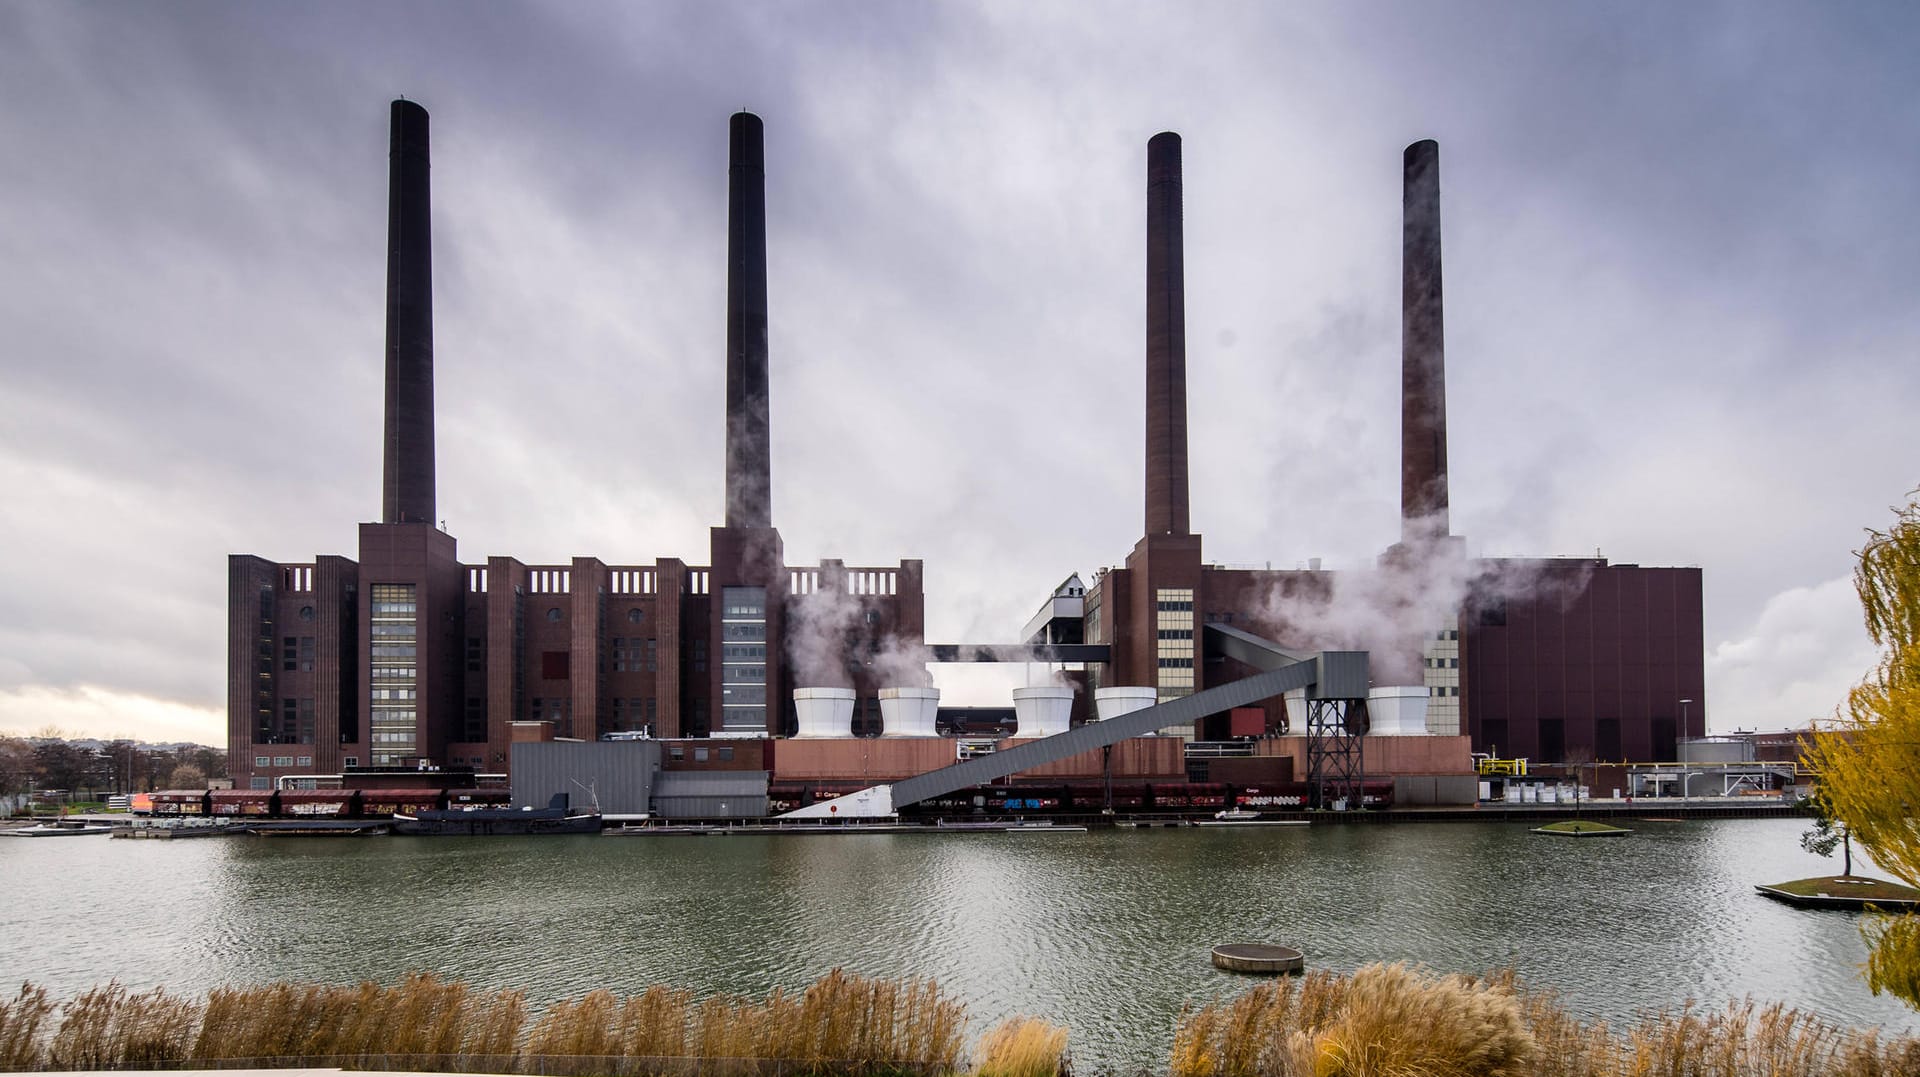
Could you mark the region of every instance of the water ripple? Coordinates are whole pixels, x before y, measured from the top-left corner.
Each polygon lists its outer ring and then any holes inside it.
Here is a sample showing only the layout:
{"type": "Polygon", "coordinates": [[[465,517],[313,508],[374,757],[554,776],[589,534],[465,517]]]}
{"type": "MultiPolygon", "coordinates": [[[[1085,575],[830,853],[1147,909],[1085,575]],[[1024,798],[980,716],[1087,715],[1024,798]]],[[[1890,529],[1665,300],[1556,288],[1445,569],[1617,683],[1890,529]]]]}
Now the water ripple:
{"type": "Polygon", "coordinates": [[[1854,968],[1865,955],[1854,915],[1798,911],[1756,897],[1752,884],[1834,872],[1836,865],[1801,852],[1792,820],[1641,824],[1634,837],[1608,842],[1551,841],[1499,823],[1017,835],[871,835],[814,837],[453,839],[214,839],[184,842],[0,842],[0,867],[15,884],[0,938],[0,982],[34,979],[65,995],[106,979],[198,992],[222,983],[271,979],[386,980],[423,968],[489,987],[522,987],[537,1003],[603,986],[630,993],[657,982],[752,996],[802,986],[836,966],[867,975],[932,978],[968,1004],[975,1034],[1014,1012],[1068,1024],[1082,1064],[1158,1069],[1182,1007],[1243,991],[1249,982],[1211,969],[1206,952],[1219,941],[1274,941],[1302,947],[1313,966],[1348,970],[1376,960],[1409,960],[1450,972],[1513,966],[1532,983],[1557,989],[1577,1014],[1619,1022],[1691,999],[1716,1006],[1737,995],[1789,1002],[1846,1023],[1914,1029],[1914,1016],[1893,1001],[1871,997],[1854,968]]]}

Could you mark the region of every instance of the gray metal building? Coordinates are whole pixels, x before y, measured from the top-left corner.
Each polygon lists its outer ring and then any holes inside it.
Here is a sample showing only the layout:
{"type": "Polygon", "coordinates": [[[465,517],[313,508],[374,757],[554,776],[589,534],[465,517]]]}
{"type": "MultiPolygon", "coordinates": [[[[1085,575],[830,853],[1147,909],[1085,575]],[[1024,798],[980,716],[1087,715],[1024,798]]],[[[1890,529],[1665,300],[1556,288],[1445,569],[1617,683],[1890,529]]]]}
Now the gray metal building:
{"type": "Polygon", "coordinates": [[[558,741],[517,743],[511,746],[513,802],[515,807],[545,807],[554,793],[567,793],[571,807],[578,809],[597,807],[606,816],[639,816],[648,812],[661,762],[660,744],[654,740],[601,742],[558,741]]]}
{"type": "Polygon", "coordinates": [[[659,774],[653,797],[653,810],[656,815],[667,818],[709,819],[763,817],[767,814],[769,776],[767,771],[670,771],[659,774]]]}

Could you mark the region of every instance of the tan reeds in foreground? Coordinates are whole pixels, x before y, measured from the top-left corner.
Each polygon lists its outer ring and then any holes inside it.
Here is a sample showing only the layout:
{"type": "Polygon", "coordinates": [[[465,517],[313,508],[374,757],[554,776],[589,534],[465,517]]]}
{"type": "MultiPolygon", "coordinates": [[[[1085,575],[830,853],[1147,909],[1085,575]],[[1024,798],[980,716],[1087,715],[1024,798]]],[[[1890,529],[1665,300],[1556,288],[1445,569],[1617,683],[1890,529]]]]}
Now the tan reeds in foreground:
{"type": "Polygon", "coordinates": [[[35,1068],[40,1062],[40,1033],[47,1017],[54,1007],[47,999],[45,990],[29,983],[22,986],[17,996],[11,1001],[0,1002],[0,1067],[11,1071],[35,1068]]]}
{"type": "Polygon", "coordinates": [[[1344,978],[1322,974],[1261,985],[1238,998],[1187,1011],[1179,1023],[1169,1064],[1170,1077],[1496,1077],[1912,1077],[1920,1074],[1920,1040],[1843,1030],[1777,1004],[1759,1009],[1750,1001],[1732,1004],[1723,1012],[1702,1013],[1690,1005],[1677,1012],[1651,1015],[1621,1038],[1604,1023],[1580,1022],[1551,993],[1523,991],[1509,971],[1481,979],[1440,975],[1401,966],[1373,965],[1344,978]]]}
{"type": "Polygon", "coordinates": [[[964,1008],[931,982],[869,979],[834,971],[796,995],[775,990],[765,1001],[720,997],[694,1005],[691,993],[657,986],[624,1001],[604,989],[553,1004],[528,1027],[528,1008],[520,991],[486,992],[424,974],[410,975],[399,985],[334,986],[284,983],[215,989],[203,1003],[157,991],[133,995],[117,983],[94,989],[56,1008],[31,984],[0,1008],[0,1067],[10,1070],[218,1064],[384,1066],[426,1070],[539,1073],[582,1072],[632,1074],[754,1071],[817,1074],[949,1074],[960,1068],[966,1020],[964,1008]]]}
{"type": "Polygon", "coordinates": [[[1069,1071],[1066,1054],[1069,1029],[1025,1016],[1006,1019],[986,1034],[980,1048],[981,1059],[975,1070],[979,1077],[1059,1077],[1069,1071]]]}

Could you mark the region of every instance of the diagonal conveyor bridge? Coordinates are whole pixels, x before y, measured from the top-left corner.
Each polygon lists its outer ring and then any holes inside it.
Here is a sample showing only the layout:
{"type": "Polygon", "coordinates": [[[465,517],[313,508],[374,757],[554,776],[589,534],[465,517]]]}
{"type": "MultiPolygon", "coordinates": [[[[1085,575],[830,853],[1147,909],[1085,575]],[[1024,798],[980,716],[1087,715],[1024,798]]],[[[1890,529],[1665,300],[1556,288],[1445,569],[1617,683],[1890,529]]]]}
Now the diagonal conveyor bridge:
{"type": "Polygon", "coordinates": [[[1206,716],[1264,700],[1295,689],[1305,689],[1310,709],[1347,713],[1354,702],[1364,703],[1369,687],[1369,655],[1363,651],[1333,651],[1305,654],[1287,651],[1263,639],[1223,625],[1206,624],[1207,651],[1239,660],[1261,671],[1254,675],[1177,699],[928,772],[888,785],[878,785],[829,801],[797,809],[778,818],[873,818],[894,815],[900,807],[982,784],[1172,726],[1188,724],[1206,716]]]}

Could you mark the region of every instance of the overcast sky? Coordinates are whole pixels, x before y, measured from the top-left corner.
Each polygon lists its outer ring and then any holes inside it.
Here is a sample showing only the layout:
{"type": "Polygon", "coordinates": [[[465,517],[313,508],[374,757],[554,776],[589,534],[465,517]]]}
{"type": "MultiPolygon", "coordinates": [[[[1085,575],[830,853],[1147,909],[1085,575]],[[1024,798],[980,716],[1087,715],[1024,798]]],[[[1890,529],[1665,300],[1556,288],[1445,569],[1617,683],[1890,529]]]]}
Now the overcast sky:
{"type": "MultiPolygon", "coordinates": [[[[0,3],[0,482],[0,729],[224,742],[225,558],[238,551],[290,562],[355,551],[357,523],[378,516],[388,101],[406,95],[432,112],[439,508],[465,559],[702,561],[721,508],[727,114],[747,106],[766,120],[775,516],[792,563],[925,561],[930,639],[1008,640],[1060,578],[1120,562],[1140,532],[1145,142],[1161,129],[1183,135],[1193,520],[1215,562],[1364,566],[1397,537],[1400,158],[1409,141],[1441,143],[1453,525],[1479,554],[1572,554],[1704,569],[1711,726],[1781,728],[1826,715],[1873,661],[1849,582],[1853,550],[1920,481],[1911,418],[1920,399],[1920,228],[1920,18],[1908,4],[1624,3],[407,4],[0,3]]],[[[950,682],[948,702],[996,703],[995,691],[950,682]]]]}

